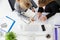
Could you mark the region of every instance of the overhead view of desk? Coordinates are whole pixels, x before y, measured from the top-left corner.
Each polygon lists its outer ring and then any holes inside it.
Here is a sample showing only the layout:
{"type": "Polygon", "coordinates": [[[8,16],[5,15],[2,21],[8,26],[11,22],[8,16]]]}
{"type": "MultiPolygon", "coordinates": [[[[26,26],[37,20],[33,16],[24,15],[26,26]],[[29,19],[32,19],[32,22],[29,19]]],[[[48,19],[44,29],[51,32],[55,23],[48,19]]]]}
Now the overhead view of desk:
{"type": "MultiPolygon", "coordinates": [[[[15,11],[12,11],[11,7],[11,8],[9,3],[8,0],[2,0],[0,1],[0,40],[5,40],[5,35],[7,32],[13,31],[14,33],[16,33],[17,36],[17,40],[59,40],[60,38],[59,38],[60,36],[59,35],[60,35],[60,32],[59,31],[60,31],[59,27],[60,28],[60,19],[59,18],[60,18],[60,13],[58,13],[54,16],[53,17],[47,20],[46,20],[46,22],[42,22],[37,20],[28,24],[28,23],[26,23],[21,19],[21,17],[19,16],[18,12],[15,11]],[[57,31],[58,31],[57,35],[55,35],[55,33],[56,31],[54,29],[57,28],[57,31]],[[41,25],[44,25],[45,29],[42,29],[41,25]],[[50,38],[47,38],[48,33],[50,35],[50,38]],[[2,36],[1,36],[1,33],[2,33],[2,36]],[[58,38],[57,38],[57,35],[58,35],[58,38]],[[1,28],[2,26],[3,28],[1,28]],[[44,32],[43,30],[45,30],[44,32]],[[55,37],[56,36],[56,37],[55,37]]],[[[38,4],[36,3],[36,4],[38,4]]],[[[35,1],[36,2],[36,1],[35,1]]],[[[36,18],[35,18],[36,19],[36,18]]]]}

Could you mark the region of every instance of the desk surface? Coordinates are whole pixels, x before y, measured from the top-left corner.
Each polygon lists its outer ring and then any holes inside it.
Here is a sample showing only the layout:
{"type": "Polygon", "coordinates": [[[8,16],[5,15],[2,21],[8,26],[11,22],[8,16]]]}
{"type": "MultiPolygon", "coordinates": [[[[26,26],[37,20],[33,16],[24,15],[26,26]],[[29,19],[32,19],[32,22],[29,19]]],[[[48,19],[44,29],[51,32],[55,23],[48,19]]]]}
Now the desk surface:
{"type": "MultiPolygon", "coordinates": [[[[12,12],[7,0],[1,0],[1,2],[0,3],[1,5],[0,5],[0,12],[1,14],[0,14],[0,19],[1,17],[9,16],[10,18],[14,19],[16,22],[14,25],[11,31],[13,31],[18,34],[17,35],[19,35],[21,31],[21,28],[20,27],[22,27],[22,25],[28,25],[22,21],[16,12],[12,12]],[[18,30],[17,29],[18,29],[18,30]]],[[[51,24],[53,22],[54,24],[60,24],[60,20],[59,17],[60,17],[59,14],[58,14],[59,15],[54,17],[55,19],[54,20],[52,20],[53,18],[50,19],[50,18],[48,22],[51,24]],[[56,18],[58,18],[56,19],[56,18]],[[59,19],[59,20],[58,19],[59,19]],[[55,21],[55,22],[54,22],[55,21]]],[[[4,37],[1,37],[0,40],[4,40],[4,37]]],[[[20,38],[20,36],[18,36],[18,39],[20,38]]],[[[22,37],[23,38],[23,37],[22,37]]],[[[38,38],[39,38],[39,37],[38,38]]]]}

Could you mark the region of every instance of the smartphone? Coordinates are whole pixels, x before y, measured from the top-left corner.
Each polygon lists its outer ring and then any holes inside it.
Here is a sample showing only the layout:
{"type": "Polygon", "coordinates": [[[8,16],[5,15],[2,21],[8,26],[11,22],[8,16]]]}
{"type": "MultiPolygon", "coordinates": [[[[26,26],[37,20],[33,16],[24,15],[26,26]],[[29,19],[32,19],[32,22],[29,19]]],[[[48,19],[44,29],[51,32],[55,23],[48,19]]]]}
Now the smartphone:
{"type": "Polygon", "coordinates": [[[42,31],[46,31],[45,26],[43,25],[41,25],[42,29],[42,31]]]}

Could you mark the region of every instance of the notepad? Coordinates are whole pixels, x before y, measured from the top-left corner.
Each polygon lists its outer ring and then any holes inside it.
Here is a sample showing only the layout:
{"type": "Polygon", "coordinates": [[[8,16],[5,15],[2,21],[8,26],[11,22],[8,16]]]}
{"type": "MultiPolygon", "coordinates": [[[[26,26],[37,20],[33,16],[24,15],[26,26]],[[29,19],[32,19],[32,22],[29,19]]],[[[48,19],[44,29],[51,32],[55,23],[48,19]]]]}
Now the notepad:
{"type": "Polygon", "coordinates": [[[33,12],[29,9],[28,10],[20,15],[23,17],[21,17],[24,22],[26,23],[30,23],[30,18],[34,18],[35,17],[35,13],[33,12]]]}
{"type": "Polygon", "coordinates": [[[27,16],[28,17],[33,18],[35,15],[34,11],[33,13],[32,10],[28,9],[23,15],[27,16]]]}

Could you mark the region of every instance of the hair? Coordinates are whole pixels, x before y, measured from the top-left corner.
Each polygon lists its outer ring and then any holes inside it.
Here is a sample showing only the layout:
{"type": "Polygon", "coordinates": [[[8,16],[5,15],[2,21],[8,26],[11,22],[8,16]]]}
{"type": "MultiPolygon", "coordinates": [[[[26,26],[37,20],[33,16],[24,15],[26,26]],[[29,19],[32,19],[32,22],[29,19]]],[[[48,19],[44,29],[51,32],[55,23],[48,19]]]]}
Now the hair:
{"type": "Polygon", "coordinates": [[[32,5],[30,1],[31,0],[21,0],[18,2],[21,8],[26,9],[30,8],[32,5]]]}
{"type": "Polygon", "coordinates": [[[41,8],[41,6],[45,6],[52,1],[55,1],[53,0],[38,0],[38,4],[41,8]]]}

